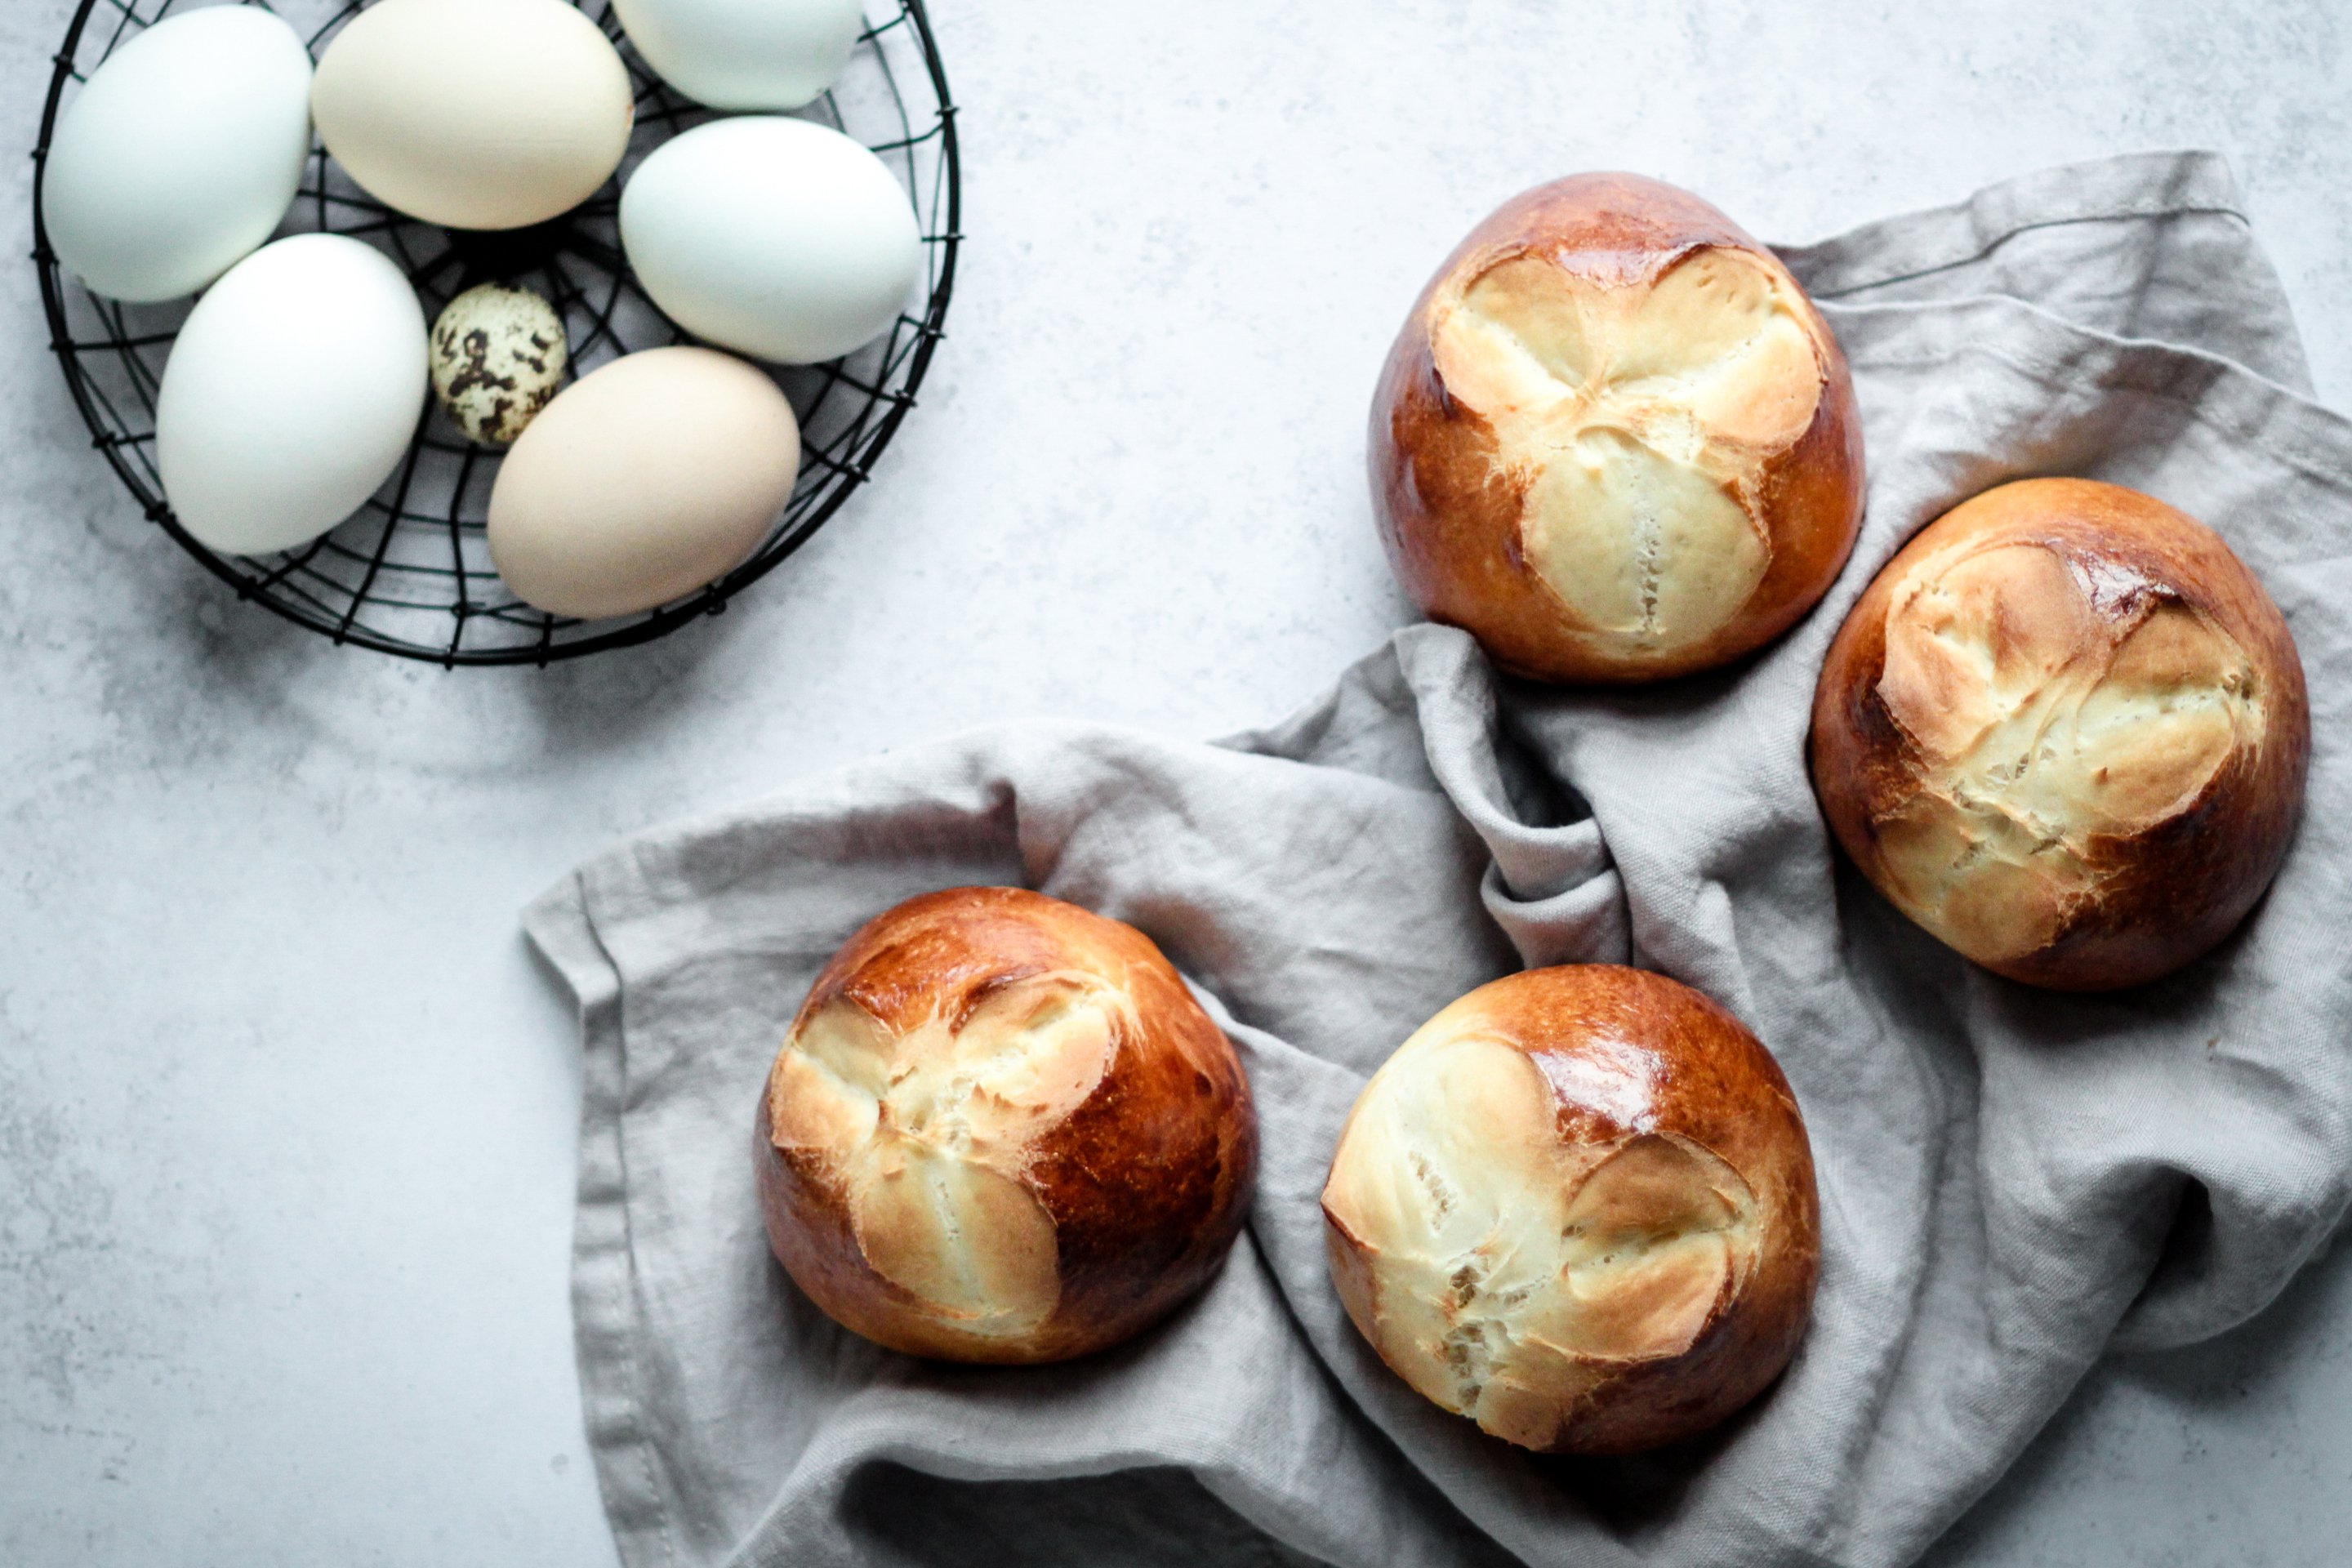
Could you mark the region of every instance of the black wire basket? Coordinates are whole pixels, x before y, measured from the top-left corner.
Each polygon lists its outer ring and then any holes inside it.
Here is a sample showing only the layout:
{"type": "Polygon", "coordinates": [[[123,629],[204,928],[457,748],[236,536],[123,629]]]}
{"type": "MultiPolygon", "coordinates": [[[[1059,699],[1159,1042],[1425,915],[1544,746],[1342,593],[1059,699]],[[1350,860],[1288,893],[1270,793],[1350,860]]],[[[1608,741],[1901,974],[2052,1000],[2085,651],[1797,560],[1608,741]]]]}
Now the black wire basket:
{"type": "MultiPolygon", "coordinates": [[[[484,522],[499,452],[471,443],[430,399],[402,465],[361,511],[316,542],[266,559],[223,555],[196,542],[176,521],[162,491],[154,447],[155,401],[165,360],[191,302],[131,306],[94,294],[58,266],[41,220],[42,173],[61,105],[118,46],[172,11],[173,0],[81,0],[57,56],[35,153],[35,256],[54,351],[95,441],[149,518],[242,597],[338,642],[443,665],[540,664],[649,640],[723,605],[802,546],[865,481],[914,402],[941,335],[955,271],[960,209],[955,110],[922,0],[868,0],[867,27],[836,86],[801,114],[863,141],[902,177],[925,241],[925,291],[883,338],[838,362],[808,369],[770,367],[801,417],[804,452],[791,500],[759,549],[727,575],[686,598],[636,616],[591,623],[551,615],[519,602],[494,574],[484,522]]],[[[667,89],[630,49],[605,0],[573,0],[618,45],[636,88],[636,124],[623,168],[591,201],[547,225],[501,234],[452,231],[406,218],[368,197],[315,144],[285,232],[323,230],[361,237],[394,257],[416,288],[430,321],[455,294],[481,281],[509,281],[541,291],[565,319],[573,378],[626,352],[696,341],[662,315],[638,288],[619,250],[617,216],[619,184],[638,161],[677,131],[715,116],[667,89]]],[[[307,35],[313,57],[368,0],[320,0],[307,16],[301,0],[246,0],[280,13],[307,35]]]]}

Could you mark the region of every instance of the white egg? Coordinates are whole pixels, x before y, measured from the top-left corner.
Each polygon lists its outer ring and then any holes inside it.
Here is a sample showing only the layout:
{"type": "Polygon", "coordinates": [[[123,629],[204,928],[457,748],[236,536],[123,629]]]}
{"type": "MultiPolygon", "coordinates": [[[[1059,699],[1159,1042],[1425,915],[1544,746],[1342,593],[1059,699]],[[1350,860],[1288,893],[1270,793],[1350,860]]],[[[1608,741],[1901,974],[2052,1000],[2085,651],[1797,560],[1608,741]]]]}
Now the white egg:
{"type": "Polygon", "coordinates": [[[177,335],[163,378],[157,406],[157,457],[165,496],[185,529],[205,544],[227,553],[256,554],[293,548],[328,531],[367,500],[400,464],[417,425],[427,386],[426,328],[421,306],[404,274],[383,254],[350,237],[313,233],[267,245],[231,270],[201,299],[177,335]]]}
{"type": "Polygon", "coordinates": [[[614,9],[639,56],[674,89],[709,107],[733,110],[789,110],[803,106],[825,91],[841,72],[866,27],[860,0],[614,0],[614,9]]]}
{"type": "Polygon", "coordinates": [[[922,241],[906,192],[879,157],[842,133],[804,121],[777,117],[743,117],[710,121],[669,140],[639,164],[623,192],[619,220],[627,259],[652,301],[686,330],[715,344],[777,363],[816,363],[842,356],[885,331],[903,310],[922,271],[922,241]]]}
{"type": "Polygon", "coordinates": [[[170,300],[199,290],[268,239],[294,198],[310,146],[310,59],[299,37],[284,21],[256,5],[224,5],[172,16],[128,40],[99,68],[59,116],[44,169],[42,216],[58,261],[101,294],[135,303],[170,300]]]}

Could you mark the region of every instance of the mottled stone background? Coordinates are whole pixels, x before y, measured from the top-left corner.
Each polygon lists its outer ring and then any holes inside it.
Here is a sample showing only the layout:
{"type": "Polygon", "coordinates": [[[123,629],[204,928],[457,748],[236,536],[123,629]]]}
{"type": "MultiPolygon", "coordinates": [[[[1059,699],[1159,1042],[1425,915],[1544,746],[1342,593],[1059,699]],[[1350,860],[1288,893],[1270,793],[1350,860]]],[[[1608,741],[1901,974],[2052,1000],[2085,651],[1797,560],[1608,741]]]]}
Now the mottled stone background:
{"type": "MultiPolygon", "coordinates": [[[[47,352],[29,250],[29,160],[6,163],[0,295],[0,1563],[50,1565],[609,1563],[572,1373],[566,1271],[577,1081],[571,1019],[517,933],[521,902],[611,837],[887,749],[1011,716],[1073,716],[1203,738],[1280,716],[1407,617],[1373,542],[1360,470],[1362,410],[1386,339],[1423,277],[1467,224],[1521,185],[1577,167],[1633,167],[1696,187],[1768,238],[1807,239],[2046,163],[2124,150],[2204,145],[2228,152],[2302,319],[2321,396],[2352,407],[2352,14],[2337,0],[1947,0],[1931,5],[1713,0],[1601,5],[1488,0],[1209,0],[1146,8],[1075,0],[935,0],[966,139],[966,265],[935,379],[868,489],[808,550],[727,615],[656,646],[544,671],[441,673],[334,647],[237,604],[139,518],[87,439],[47,352]]],[[[1958,1564],[2320,1564],[2344,1562],[2352,1517],[2352,1258],[2324,1259],[2263,1319],[2211,1347],[2107,1367],[1937,1558],[1958,1564]]],[[[28,150],[68,0],[0,5],[0,146],[28,150]]]]}

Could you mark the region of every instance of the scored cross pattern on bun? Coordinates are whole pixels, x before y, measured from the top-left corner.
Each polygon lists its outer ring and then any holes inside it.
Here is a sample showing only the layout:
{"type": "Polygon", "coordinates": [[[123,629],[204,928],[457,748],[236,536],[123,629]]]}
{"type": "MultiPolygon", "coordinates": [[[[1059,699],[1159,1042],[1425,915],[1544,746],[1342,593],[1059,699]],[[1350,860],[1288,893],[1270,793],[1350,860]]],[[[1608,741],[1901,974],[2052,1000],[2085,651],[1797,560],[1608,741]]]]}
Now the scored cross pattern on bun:
{"type": "Polygon", "coordinates": [[[1151,942],[1130,926],[1018,888],[963,888],[919,897],[884,913],[851,938],[820,974],[775,1061],[761,1102],[753,1149],[766,1226],[776,1258],[814,1302],[844,1326],[896,1350],[958,1361],[1030,1363],[1086,1354],[1136,1334],[1199,1289],[1217,1269],[1243,1221],[1253,1187],[1256,1129],[1246,1079],[1232,1047],[1151,942]]]}
{"type": "Polygon", "coordinates": [[[1470,234],[1424,291],[1391,349],[1373,405],[1370,436],[1371,484],[1385,542],[1403,584],[1432,618],[1467,629],[1509,671],[1553,681],[1641,681],[1726,664],[1778,636],[1816,603],[1850,552],[1864,500],[1861,430],[1848,371],[1835,341],[1796,280],[1772,254],[1706,203],[1674,187],[1631,174],[1583,174],[1534,189],[1504,206],[1470,234]]]}
{"type": "Polygon", "coordinates": [[[1349,1317],[1388,1365],[1426,1398],[1514,1444],[1546,1452],[1620,1453],[1657,1446],[1706,1429],[1749,1402],[1779,1375],[1805,1332],[1819,1261],[1818,1199],[1805,1126],[1778,1063],[1733,1016],[1696,991],[1663,976],[1610,964],[1535,969],[1484,985],[1445,1007],[1405,1042],[1364,1088],[1343,1129],[1322,1198],[1331,1277],[1349,1317]]]}
{"type": "Polygon", "coordinates": [[[1923,530],[1870,584],[1834,639],[1817,686],[1811,740],[1811,773],[1824,816],[1853,862],[1894,905],[1943,942],[1999,974],[2054,989],[2107,989],[2152,980],[2198,957],[2231,932],[2260,897],[2283,860],[2301,806],[2311,724],[2301,664],[2284,620],[2258,581],[2211,530],[2163,502],[2120,486],[2045,478],[2003,485],[1956,508],[1923,530]]]}

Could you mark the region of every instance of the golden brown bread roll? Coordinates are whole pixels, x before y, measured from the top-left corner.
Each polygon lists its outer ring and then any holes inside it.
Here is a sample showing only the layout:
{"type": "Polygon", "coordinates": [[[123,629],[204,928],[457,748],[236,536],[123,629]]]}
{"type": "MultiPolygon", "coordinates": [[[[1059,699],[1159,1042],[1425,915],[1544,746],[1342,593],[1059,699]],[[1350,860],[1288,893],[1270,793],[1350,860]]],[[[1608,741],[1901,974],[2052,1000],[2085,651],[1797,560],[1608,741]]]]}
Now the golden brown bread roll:
{"type": "Polygon", "coordinates": [[[2194,959],[2231,931],[2265,889],[2284,855],[2300,808],[2311,735],[2300,659],[2281,614],[2253,575],[2210,529],[2162,502],[2116,485],[2053,478],[2006,484],[1960,505],[1923,530],[1871,584],[1833,641],[1816,690],[1811,741],[1811,776],[1826,819],[1855,864],[1896,907],[1946,943],[1999,974],[2053,989],[2105,989],[2150,981],[2194,959]]]}
{"type": "Polygon", "coordinates": [[[775,1257],[815,1303],[844,1326],[898,1351],[966,1362],[1034,1363],[1081,1355],[1129,1337],[1173,1308],[1213,1276],[1244,1220],[1255,1171],[1255,1125],[1247,1084],[1235,1053],[1153,943],[1132,927],[1017,888],[962,888],[920,896],[887,911],[856,932],[819,974],[775,1061],[761,1102],[753,1146],[763,1218],[775,1257]]]}
{"type": "Polygon", "coordinates": [[[1373,404],[1370,446],[1372,488],[1386,548],[1404,586],[1432,618],[1468,629],[1504,668],[1552,681],[1637,681],[1727,663],[1779,635],[1818,602],[1851,550],[1864,501],[1862,437],[1848,370],[1835,341],[1797,281],[1773,255],[1709,205],[1673,186],[1629,174],[1575,175],[1522,194],[1474,229],[1424,289],[1391,351],[1373,404]]]}
{"type": "Polygon", "coordinates": [[[1322,1198],[1331,1276],[1349,1316],[1391,1369],[1434,1403],[1519,1446],[1549,1452],[1619,1453],[1652,1447],[1702,1430],[1746,1405],[1780,1374],[1805,1331],[1819,1262],[1817,1194],[1806,1129],[1777,1062],[1732,1015],[1698,993],[1662,975],[1592,964],[1528,971],[1478,988],[1444,1008],[1405,1042],[1365,1087],[1344,1128],[1322,1198]]]}

